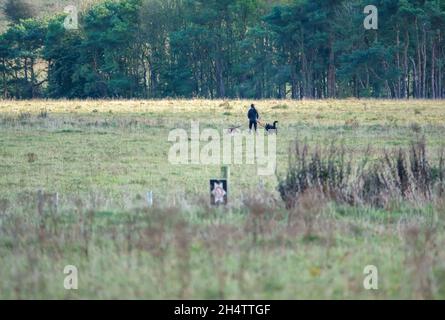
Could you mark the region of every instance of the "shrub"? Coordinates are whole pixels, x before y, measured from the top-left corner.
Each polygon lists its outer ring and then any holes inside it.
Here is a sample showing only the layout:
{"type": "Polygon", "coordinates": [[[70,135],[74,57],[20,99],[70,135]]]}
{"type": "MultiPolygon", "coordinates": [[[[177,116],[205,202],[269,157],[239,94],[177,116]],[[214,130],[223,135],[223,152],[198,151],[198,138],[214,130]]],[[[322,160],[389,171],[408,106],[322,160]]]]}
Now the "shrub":
{"type": "Polygon", "coordinates": [[[289,106],[286,104],[278,104],[280,105],[276,105],[271,108],[274,110],[281,110],[279,109],[284,110],[289,109],[289,106]]]}
{"type": "Polygon", "coordinates": [[[36,8],[32,5],[30,1],[22,0],[7,0],[3,7],[3,12],[10,21],[14,23],[19,23],[23,19],[27,19],[32,18],[36,13],[36,8]]]}
{"type": "Polygon", "coordinates": [[[287,207],[295,207],[300,197],[306,190],[311,189],[319,192],[329,199],[341,203],[346,203],[352,205],[365,204],[380,207],[384,206],[391,200],[395,199],[412,200],[430,200],[436,194],[443,192],[445,171],[444,164],[444,154],[442,150],[437,164],[433,166],[428,158],[425,141],[422,137],[418,142],[413,142],[408,150],[400,149],[385,151],[375,160],[370,163],[370,149],[367,150],[361,163],[355,162],[351,153],[347,153],[344,145],[339,145],[334,142],[328,149],[323,149],[317,146],[311,150],[307,144],[301,145],[298,141],[290,151],[289,166],[286,176],[279,179],[278,190],[287,207]]]}
{"type": "Polygon", "coordinates": [[[48,116],[48,111],[45,109],[43,109],[39,112],[38,117],[38,118],[42,119],[46,119],[48,116]]]}
{"type": "Polygon", "coordinates": [[[24,121],[30,119],[31,117],[31,113],[27,112],[20,112],[18,116],[18,120],[20,121],[24,121]]]}

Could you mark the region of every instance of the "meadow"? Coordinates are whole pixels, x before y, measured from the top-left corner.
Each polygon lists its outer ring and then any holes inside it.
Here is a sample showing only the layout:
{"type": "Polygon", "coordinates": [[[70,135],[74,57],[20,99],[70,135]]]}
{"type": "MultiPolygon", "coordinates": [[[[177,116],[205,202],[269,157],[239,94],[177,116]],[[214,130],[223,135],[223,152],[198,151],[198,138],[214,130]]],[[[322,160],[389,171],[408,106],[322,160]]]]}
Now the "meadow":
{"type": "Polygon", "coordinates": [[[424,137],[431,162],[438,160],[445,136],[445,101],[351,100],[300,101],[274,100],[248,101],[238,100],[82,101],[72,100],[0,101],[0,298],[45,299],[118,299],[218,299],[445,299],[445,268],[444,235],[445,201],[443,195],[424,201],[393,200],[381,207],[350,205],[321,198],[315,193],[306,193],[295,208],[287,208],[277,190],[279,181],[286,175],[290,149],[296,139],[310,146],[328,146],[335,140],[359,161],[370,147],[375,158],[387,150],[409,148],[411,142],[424,137]],[[221,131],[230,126],[245,126],[249,103],[255,103],[264,122],[279,121],[279,133],[277,137],[277,175],[259,178],[253,165],[232,165],[229,186],[229,204],[225,207],[209,206],[209,179],[220,177],[220,165],[171,165],[167,158],[172,143],[167,140],[170,130],[182,128],[190,132],[190,121],[199,121],[201,128],[214,128],[221,131]],[[75,265],[79,272],[79,290],[65,290],[63,269],[65,265],[75,265]],[[368,265],[375,265],[379,272],[379,290],[365,290],[363,269],[368,265]],[[150,190],[154,193],[155,207],[147,208],[144,195],[150,190]]]}

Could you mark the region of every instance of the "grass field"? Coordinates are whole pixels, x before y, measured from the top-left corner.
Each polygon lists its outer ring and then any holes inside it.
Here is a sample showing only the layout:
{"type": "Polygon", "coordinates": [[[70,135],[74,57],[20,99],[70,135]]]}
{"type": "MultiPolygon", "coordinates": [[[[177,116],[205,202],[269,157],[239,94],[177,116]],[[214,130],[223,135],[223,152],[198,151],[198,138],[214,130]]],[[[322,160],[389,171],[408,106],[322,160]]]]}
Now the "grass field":
{"type": "MultiPolygon", "coordinates": [[[[171,129],[182,128],[190,132],[190,120],[199,121],[201,128],[215,128],[221,131],[232,125],[245,125],[249,101],[164,100],[160,101],[135,101],[0,101],[0,298],[91,298],[156,299],[160,298],[325,299],[445,298],[445,267],[444,238],[445,201],[440,198],[424,203],[397,202],[386,208],[353,207],[308,198],[304,209],[297,212],[295,224],[289,222],[290,211],[285,208],[277,192],[277,176],[259,177],[253,165],[232,165],[228,208],[208,207],[209,179],[220,177],[220,166],[172,165],[168,162],[168,136],[171,129]],[[371,291],[363,289],[363,268],[368,265],[378,266],[380,289],[371,291]],[[63,267],[74,264],[79,270],[79,290],[64,290],[63,267]],[[156,206],[151,209],[145,207],[144,196],[153,189],[156,206]],[[58,203],[47,196],[39,207],[38,189],[50,194],[58,193],[58,203]]],[[[432,160],[445,141],[445,101],[388,101],[360,100],[282,101],[263,100],[255,102],[264,122],[280,121],[277,142],[278,177],[286,173],[290,144],[297,139],[312,145],[329,145],[334,138],[359,159],[370,145],[375,156],[385,149],[404,148],[420,136],[425,136],[432,160]]]]}

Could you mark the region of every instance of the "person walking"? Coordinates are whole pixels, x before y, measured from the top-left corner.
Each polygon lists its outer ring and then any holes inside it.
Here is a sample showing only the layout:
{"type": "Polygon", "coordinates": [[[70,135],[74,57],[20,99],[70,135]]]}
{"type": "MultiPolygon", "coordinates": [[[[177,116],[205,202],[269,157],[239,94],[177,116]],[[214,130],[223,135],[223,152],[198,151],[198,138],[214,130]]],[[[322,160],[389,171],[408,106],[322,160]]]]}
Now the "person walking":
{"type": "Polygon", "coordinates": [[[251,134],[253,126],[255,130],[256,133],[257,131],[257,125],[259,117],[259,114],[257,110],[256,109],[254,104],[252,104],[251,107],[248,112],[249,126],[249,131],[251,134]]]}

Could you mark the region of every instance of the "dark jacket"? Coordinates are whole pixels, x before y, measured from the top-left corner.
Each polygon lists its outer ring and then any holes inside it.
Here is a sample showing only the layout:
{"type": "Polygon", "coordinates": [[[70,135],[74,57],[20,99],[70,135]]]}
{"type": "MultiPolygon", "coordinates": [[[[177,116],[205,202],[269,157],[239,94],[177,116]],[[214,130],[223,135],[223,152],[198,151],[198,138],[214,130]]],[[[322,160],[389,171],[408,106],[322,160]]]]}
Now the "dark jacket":
{"type": "Polygon", "coordinates": [[[251,121],[255,121],[255,122],[259,119],[259,115],[256,109],[255,108],[251,108],[248,113],[248,119],[251,121]]]}

